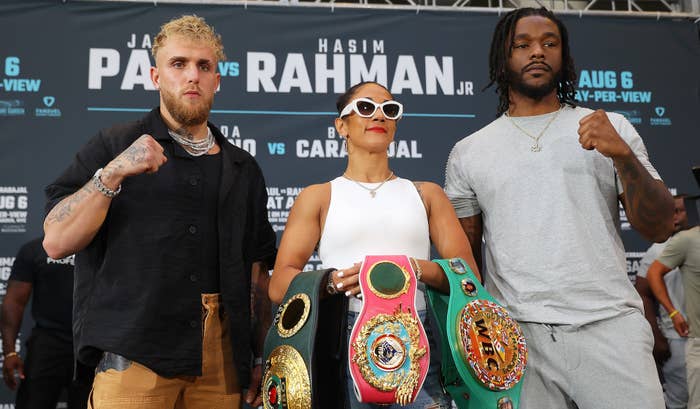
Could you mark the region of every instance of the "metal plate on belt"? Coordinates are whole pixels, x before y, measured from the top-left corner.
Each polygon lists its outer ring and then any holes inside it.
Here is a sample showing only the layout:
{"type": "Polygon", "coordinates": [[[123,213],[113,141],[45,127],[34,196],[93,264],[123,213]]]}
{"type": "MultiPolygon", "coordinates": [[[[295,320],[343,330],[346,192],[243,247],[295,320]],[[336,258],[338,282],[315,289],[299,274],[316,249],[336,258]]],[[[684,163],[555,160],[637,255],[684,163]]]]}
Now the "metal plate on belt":
{"type": "Polygon", "coordinates": [[[466,305],[458,316],[456,327],[459,342],[459,349],[470,368],[474,377],[491,390],[507,390],[516,385],[523,375],[527,359],[527,349],[524,336],[517,322],[511,318],[504,308],[493,302],[486,300],[474,300],[466,305]]]}
{"type": "Polygon", "coordinates": [[[263,404],[265,409],[311,409],[311,385],[306,365],[300,353],[290,345],[281,345],[273,350],[266,362],[265,374],[263,380],[263,404]]]}

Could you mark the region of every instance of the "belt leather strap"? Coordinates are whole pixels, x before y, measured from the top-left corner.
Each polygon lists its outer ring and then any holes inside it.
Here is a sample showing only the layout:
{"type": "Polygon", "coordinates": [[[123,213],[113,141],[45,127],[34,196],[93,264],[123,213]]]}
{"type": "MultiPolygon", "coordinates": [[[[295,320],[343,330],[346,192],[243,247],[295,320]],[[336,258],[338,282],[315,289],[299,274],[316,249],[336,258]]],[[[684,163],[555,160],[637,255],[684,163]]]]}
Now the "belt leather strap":
{"type": "Polygon", "coordinates": [[[348,349],[348,363],[359,402],[382,404],[398,403],[404,405],[414,401],[422,386],[426,376],[429,364],[429,345],[425,331],[415,309],[417,289],[417,281],[408,257],[403,255],[390,256],[366,256],[360,270],[359,279],[363,297],[362,308],[354,325],[348,349]]]}
{"type": "Polygon", "coordinates": [[[447,260],[432,260],[442,267],[450,283],[450,295],[445,295],[429,287],[427,291],[429,304],[438,327],[442,344],[442,384],[460,409],[516,409],[519,404],[520,392],[527,359],[527,347],[519,325],[510,316],[482,286],[464,260],[456,258],[447,260]]]}
{"type": "Polygon", "coordinates": [[[343,377],[344,351],[344,330],[346,322],[347,299],[343,296],[326,296],[322,299],[328,275],[333,269],[300,272],[292,281],[283,300],[278,309],[265,341],[264,352],[265,361],[262,385],[263,405],[265,409],[317,409],[333,407],[344,398],[345,386],[337,380],[343,377]]]}

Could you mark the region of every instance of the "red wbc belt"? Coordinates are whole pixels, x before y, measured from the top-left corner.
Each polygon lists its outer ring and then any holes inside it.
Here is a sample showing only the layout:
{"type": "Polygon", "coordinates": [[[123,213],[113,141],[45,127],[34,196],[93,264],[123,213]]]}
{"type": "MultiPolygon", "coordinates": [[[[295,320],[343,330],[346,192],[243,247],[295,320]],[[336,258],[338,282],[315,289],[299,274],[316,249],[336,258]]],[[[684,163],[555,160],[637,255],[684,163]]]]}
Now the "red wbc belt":
{"type": "Polygon", "coordinates": [[[413,401],[421,389],[426,376],[429,364],[429,345],[425,331],[415,309],[415,301],[417,289],[417,281],[408,257],[403,255],[391,256],[366,256],[360,270],[359,279],[363,297],[362,309],[353,327],[349,347],[349,365],[357,397],[360,402],[384,404],[398,403],[404,405],[413,401]]]}

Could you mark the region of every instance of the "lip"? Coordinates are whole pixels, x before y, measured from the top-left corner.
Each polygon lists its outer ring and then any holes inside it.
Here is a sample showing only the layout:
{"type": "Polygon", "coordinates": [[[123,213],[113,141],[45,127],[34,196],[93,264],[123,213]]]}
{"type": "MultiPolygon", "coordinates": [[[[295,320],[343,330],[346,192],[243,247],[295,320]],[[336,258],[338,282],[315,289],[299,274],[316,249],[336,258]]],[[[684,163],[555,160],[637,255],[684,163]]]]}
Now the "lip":
{"type": "Polygon", "coordinates": [[[539,72],[550,72],[551,68],[546,64],[542,63],[533,63],[525,67],[524,73],[525,72],[530,72],[534,71],[539,72]]]}
{"type": "Polygon", "coordinates": [[[367,131],[371,132],[375,132],[386,133],[387,132],[386,129],[385,129],[381,127],[371,127],[366,129],[368,130],[367,131]]]}
{"type": "Polygon", "coordinates": [[[189,90],[184,93],[184,95],[189,96],[200,96],[200,93],[198,91],[194,90],[189,90]]]}

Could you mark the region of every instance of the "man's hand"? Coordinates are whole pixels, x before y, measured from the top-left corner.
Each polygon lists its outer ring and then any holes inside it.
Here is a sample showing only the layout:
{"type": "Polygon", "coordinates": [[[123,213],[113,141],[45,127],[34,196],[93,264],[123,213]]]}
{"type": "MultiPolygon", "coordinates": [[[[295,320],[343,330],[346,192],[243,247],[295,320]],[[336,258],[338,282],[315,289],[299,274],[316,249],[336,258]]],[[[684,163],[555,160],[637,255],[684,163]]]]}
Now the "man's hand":
{"type": "Polygon", "coordinates": [[[254,407],[258,407],[262,405],[262,365],[254,365],[251,371],[251,375],[250,377],[251,381],[248,387],[248,389],[245,395],[245,400],[250,406],[254,407]]]}
{"type": "Polygon", "coordinates": [[[25,378],[24,371],[24,364],[21,358],[17,355],[13,355],[5,358],[3,368],[3,379],[5,383],[11,390],[15,390],[18,386],[17,377],[15,377],[15,373],[18,373],[19,379],[23,380],[25,378]]]}
{"type": "Polygon", "coordinates": [[[135,141],[104,168],[101,177],[102,182],[110,188],[116,188],[124,178],[145,173],[154,173],[168,160],[165,156],[163,147],[150,135],[144,134],[135,141]]]}
{"type": "Polygon", "coordinates": [[[689,327],[685,319],[681,313],[677,313],[672,317],[672,321],[675,329],[679,335],[683,337],[687,337],[689,333],[689,327]]]}
{"type": "Polygon", "coordinates": [[[603,155],[610,158],[620,157],[632,154],[632,152],[628,144],[622,138],[615,129],[611,123],[605,111],[599,109],[592,113],[582,118],[579,122],[579,142],[584,149],[591,150],[595,149],[603,155]]]}
{"type": "Polygon", "coordinates": [[[670,349],[667,338],[660,335],[661,336],[655,337],[653,349],[653,356],[658,367],[661,368],[666,360],[670,358],[671,354],[670,349]]]}

